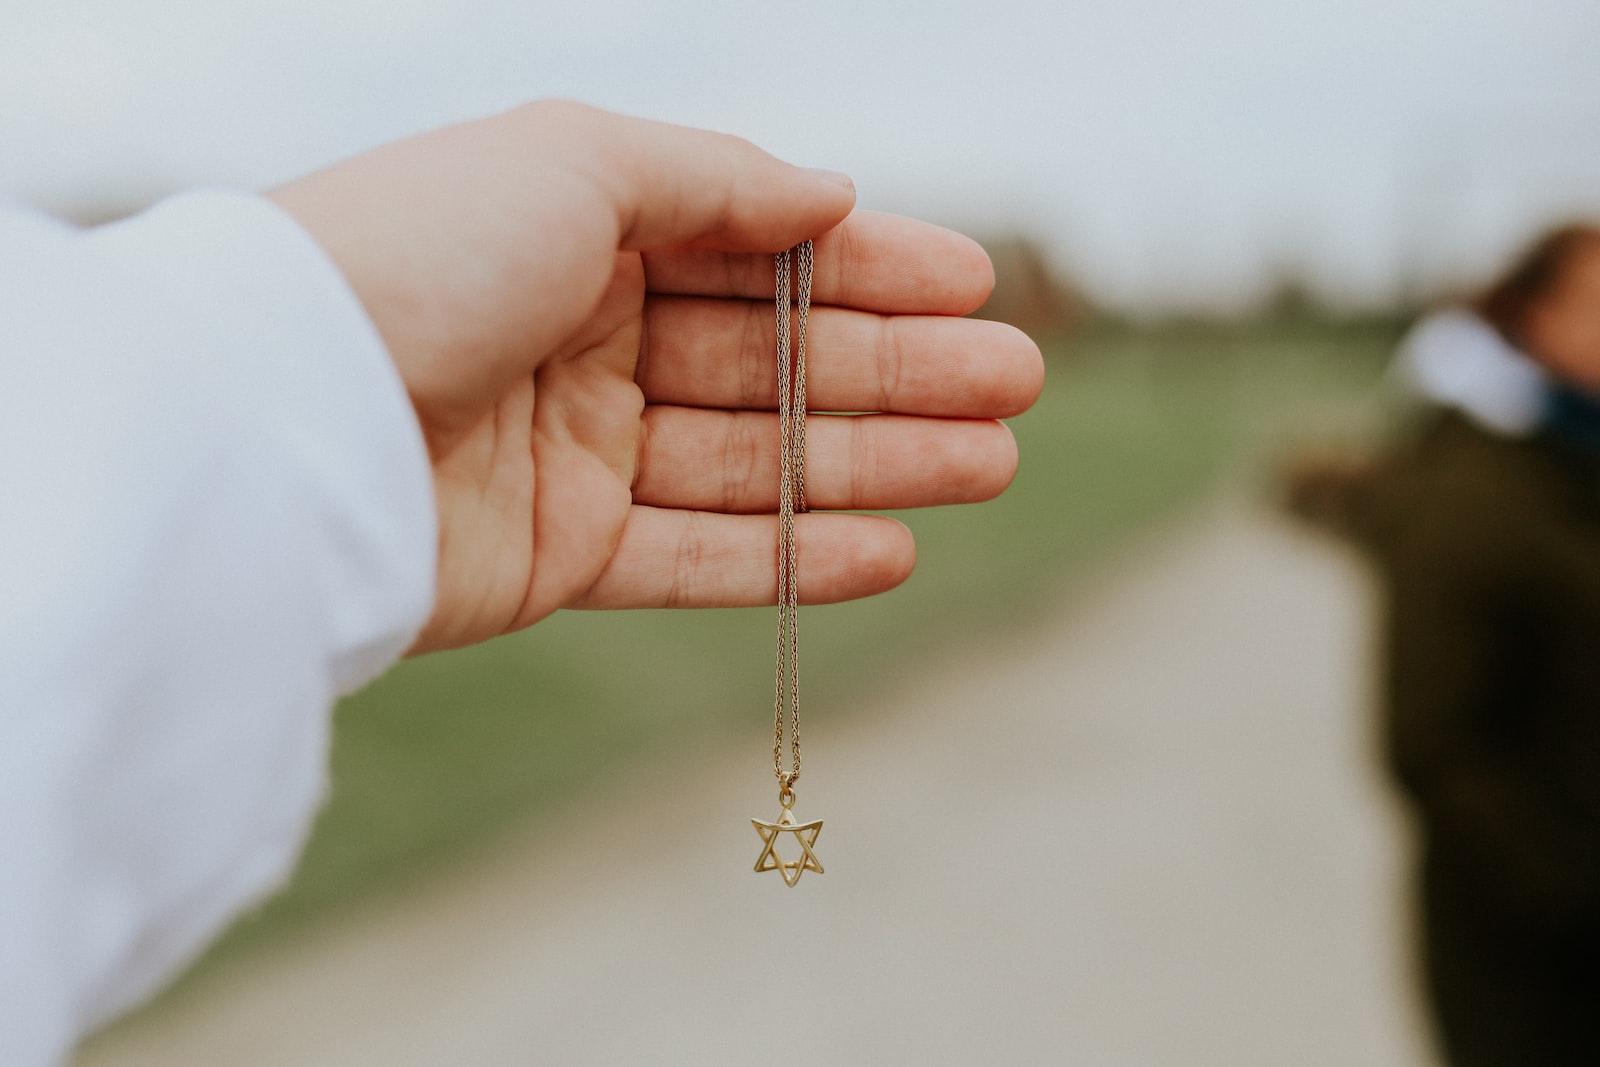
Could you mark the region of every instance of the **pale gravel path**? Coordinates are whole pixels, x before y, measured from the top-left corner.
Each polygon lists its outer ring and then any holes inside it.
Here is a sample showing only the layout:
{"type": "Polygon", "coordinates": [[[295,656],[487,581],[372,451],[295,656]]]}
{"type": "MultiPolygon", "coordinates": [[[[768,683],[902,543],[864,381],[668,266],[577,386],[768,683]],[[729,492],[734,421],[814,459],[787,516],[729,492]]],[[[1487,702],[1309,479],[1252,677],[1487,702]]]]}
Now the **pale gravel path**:
{"type": "Polygon", "coordinates": [[[746,818],[775,814],[759,750],[708,754],[704,765],[588,801],[553,824],[526,828],[489,862],[232,973],[179,1011],[92,1050],[82,1067],[326,1067],[559,1064],[1061,1064],[1108,1067],[1426,1067],[1406,975],[1400,826],[1370,760],[1366,673],[1370,591],[1348,558],[1268,518],[1226,505],[1180,532],[1126,553],[1115,579],[1071,599],[1061,614],[1009,644],[951,657],[920,682],[857,720],[838,715],[810,731],[799,815],[827,820],[817,847],[828,873],[804,876],[796,890],[748,870],[760,845],[746,818]]]}

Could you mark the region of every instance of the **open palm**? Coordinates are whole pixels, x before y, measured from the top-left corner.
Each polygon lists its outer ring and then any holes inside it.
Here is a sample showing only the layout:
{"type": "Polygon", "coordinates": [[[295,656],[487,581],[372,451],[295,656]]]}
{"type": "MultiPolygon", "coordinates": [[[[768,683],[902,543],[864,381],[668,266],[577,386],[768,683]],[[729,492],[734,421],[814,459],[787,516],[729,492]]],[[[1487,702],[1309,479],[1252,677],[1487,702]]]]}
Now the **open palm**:
{"type": "MultiPolygon", "coordinates": [[[[372,315],[411,393],[433,460],[441,537],[436,608],[418,648],[460,645],[526,626],[562,607],[716,606],[772,603],[776,589],[777,444],[772,252],[815,236],[817,267],[810,337],[811,407],[841,414],[812,416],[808,447],[808,501],[814,509],[896,508],[987,499],[1008,484],[1017,463],[1014,442],[998,420],[1027,408],[1041,384],[1039,351],[1012,328],[958,317],[983,302],[993,281],[985,255],[967,239],[921,222],[852,211],[849,184],[784,165],[738,140],[559,104],[541,105],[390,146],[280,189],[273,195],[327,247],[372,315]]],[[[801,598],[814,602],[865,596],[894,586],[910,572],[915,546],[900,524],[870,515],[811,513],[800,520],[801,598]]]]}

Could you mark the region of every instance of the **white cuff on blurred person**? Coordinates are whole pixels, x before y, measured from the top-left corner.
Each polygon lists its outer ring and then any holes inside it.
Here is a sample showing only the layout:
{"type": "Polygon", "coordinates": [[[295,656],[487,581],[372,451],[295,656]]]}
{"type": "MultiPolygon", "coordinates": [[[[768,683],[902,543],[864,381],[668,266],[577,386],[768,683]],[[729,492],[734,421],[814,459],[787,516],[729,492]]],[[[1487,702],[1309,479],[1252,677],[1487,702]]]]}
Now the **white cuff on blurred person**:
{"type": "Polygon", "coordinates": [[[1467,309],[1451,308],[1430,314],[1412,328],[1400,345],[1395,371],[1404,388],[1426,402],[1458,410],[1484,428],[1500,434],[1519,436],[1534,432],[1545,415],[1549,383],[1548,375],[1531,359],[1508,343],[1489,323],[1467,309]]]}

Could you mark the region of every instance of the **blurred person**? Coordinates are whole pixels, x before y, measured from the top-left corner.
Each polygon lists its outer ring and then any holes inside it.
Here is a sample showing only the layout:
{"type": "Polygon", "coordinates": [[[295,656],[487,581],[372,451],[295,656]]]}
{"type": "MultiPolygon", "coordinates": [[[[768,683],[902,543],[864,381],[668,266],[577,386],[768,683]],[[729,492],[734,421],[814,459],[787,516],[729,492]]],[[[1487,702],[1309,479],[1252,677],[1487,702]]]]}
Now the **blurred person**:
{"type": "MultiPolygon", "coordinates": [[[[221,191],[184,193],[124,222],[84,231],[17,209],[0,210],[0,971],[0,1062],[17,1067],[62,1063],[82,1035],[154,991],[235,915],[285,879],[326,788],[330,705],[405,654],[478,642],[534,623],[558,609],[759,604],[774,602],[777,442],[771,350],[772,252],[817,237],[811,397],[819,409],[872,414],[812,419],[810,502],[821,509],[893,508],[988,499],[1012,479],[1016,444],[998,419],[1025,410],[1042,385],[1039,350],[1014,328],[959,317],[981,305],[993,282],[988,260],[972,241],[924,223],[856,211],[848,178],[789,166],[734,138],[548,102],[392,144],[259,196],[221,191]]],[[[813,603],[875,594],[907,577],[915,549],[903,525],[861,513],[801,515],[802,598],[813,603]]]]}
{"type": "Polygon", "coordinates": [[[1301,471],[1295,506],[1357,538],[1378,565],[1386,604],[1383,687],[1389,764],[1418,819],[1422,969],[1443,1052],[1453,1067],[1574,1067],[1600,1060],[1600,704],[1600,226],[1570,225],[1548,234],[1472,305],[1438,311],[1417,325],[1402,344],[1396,370],[1429,407],[1414,438],[1378,459],[1301,471]]]}

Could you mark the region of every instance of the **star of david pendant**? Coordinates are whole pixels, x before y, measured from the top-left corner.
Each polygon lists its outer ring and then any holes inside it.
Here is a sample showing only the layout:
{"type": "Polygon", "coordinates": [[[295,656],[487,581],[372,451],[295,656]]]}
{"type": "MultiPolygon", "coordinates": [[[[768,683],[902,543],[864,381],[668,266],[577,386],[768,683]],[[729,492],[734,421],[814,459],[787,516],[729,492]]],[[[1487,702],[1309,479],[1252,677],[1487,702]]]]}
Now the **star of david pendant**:
{"type": "Polygon", "coordinates": [[[798,824],[789,805],[784,804],[777,822],[767,822],[757,819],[751,820],[765,845],[753,869],[757,872],[777,870],[790,888],[796,885],[804,871],[810,870],[820,874],[825,872],[813,849],[822,826],[821,820],[798,824]],[[783,861],[777,850],[779,840],[782,834],[793,834],[801,852],[800,858],[793,861],[783,861]]]}

